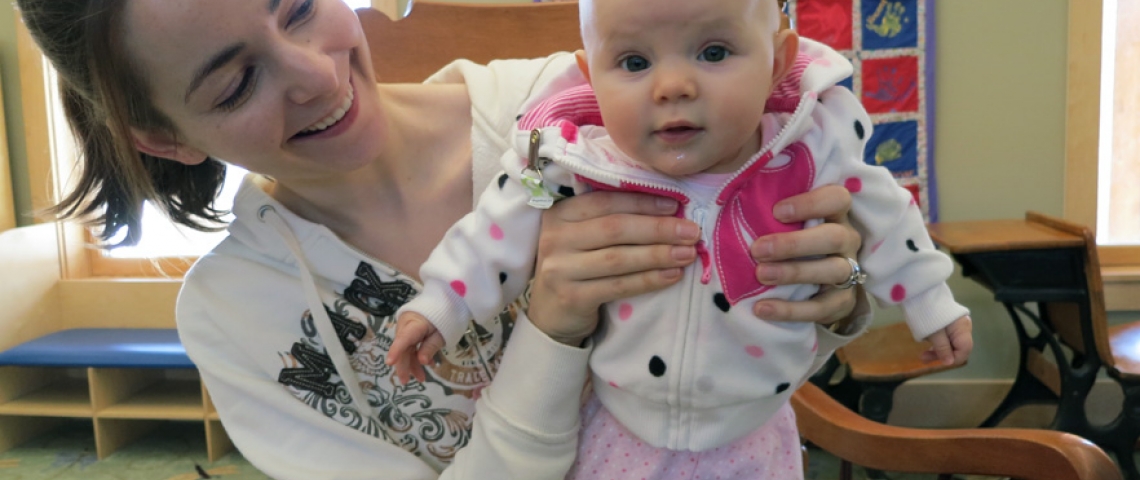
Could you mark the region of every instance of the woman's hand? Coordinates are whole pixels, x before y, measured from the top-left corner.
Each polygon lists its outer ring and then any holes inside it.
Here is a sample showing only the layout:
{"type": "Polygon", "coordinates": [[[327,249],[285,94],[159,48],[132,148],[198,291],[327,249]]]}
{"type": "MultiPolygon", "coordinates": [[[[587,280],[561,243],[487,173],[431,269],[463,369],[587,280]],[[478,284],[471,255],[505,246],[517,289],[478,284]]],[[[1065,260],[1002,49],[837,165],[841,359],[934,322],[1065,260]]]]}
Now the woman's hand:
{"type": "Polygon", "coordinates": [[[768,235],[755,239],[751,249],[753,258],[759,262],[756,273],[759,280],[766,285],[817,284],[824,286],[819,293],[810,299],[802,301],[767,299],[756,302],[753,308],[757,316],[770,320],[811,322],[830,324],[849,317],[856,304],[856,289],[838,289],[831,286],[842,283],[851,275],[851,267],[845,258],[856,258],[862,239],[846,219],[851,205],[850,193],[840,185],[828,185],[778,202],[772,211],[778,220],[787,223],[823,218],[827,222],[817,226],[798,231],[768,235]]]}
{"type": "Polygon", "coordinates": [[[683,268],[696,260],[695,245],[699,237],[699,229],[695,223],[672,216],[678,208],[678,202],[666,198],[636,193],[590,192],[561,201],[544,213],[528,313],[531,322],[550,337],[567,345],[577,346],[596,329],[599,318],[599,308],[603,303],[660,289],[680,280],[683,268]]]}

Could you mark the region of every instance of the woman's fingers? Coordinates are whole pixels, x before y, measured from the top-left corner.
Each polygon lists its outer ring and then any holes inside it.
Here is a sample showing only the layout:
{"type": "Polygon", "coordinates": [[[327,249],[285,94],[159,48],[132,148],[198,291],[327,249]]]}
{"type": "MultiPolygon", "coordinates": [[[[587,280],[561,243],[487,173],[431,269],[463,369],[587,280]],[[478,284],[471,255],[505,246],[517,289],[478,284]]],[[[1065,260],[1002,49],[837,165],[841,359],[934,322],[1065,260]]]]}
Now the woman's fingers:
{"type": "Polygon", "coordinates": [[[859,234],[849,225],[837,223],[825,223],[807,229],[768,235],[756,239],[751,246],[751,253],[758,262],[776,262],[814,256],[838,254],[855,258],[862,240],[859,234]]]}
{"type": "Polygon", "coordinates": [[[848,261],[844,258],[836,256],[827,256],[820,258],[790,262],[762,263],[757,266],[757,278],[765,285],[816,284],[820,285],[836,285],[847,281],[851,274],[851,267],[848,261]]]}
{"type": "Polygon", "coordinates": [[[793,301],[773,299],[758,300],[753,307],[753,311],[759,318],[770,321],[807,322],[830,324],[847,317],[856,305],[855,289],[838,289],[826,287],[810,299],[799,301],[793,301]]]}
{"type": "Polygon", "coordinates": [[[851,206],[851,199],[850,192],[840,185],[825,185],[812,190],[780,201],[773,207],[773,212],[777,219],[784,223],[793,223],[822,218],[829,222],[838,223],[847,223],[847,214],[851,206]]]}
{"type": "Polygon", "coordinates": [[[654,245],[624,245],[589,251],[579,252],[571,256],[548,259],[543,262],[544,274],[575,281],[614,277],[649,271],[683,267],[688,265],[696,259],[696,247],[688,246],[654,245]]]}

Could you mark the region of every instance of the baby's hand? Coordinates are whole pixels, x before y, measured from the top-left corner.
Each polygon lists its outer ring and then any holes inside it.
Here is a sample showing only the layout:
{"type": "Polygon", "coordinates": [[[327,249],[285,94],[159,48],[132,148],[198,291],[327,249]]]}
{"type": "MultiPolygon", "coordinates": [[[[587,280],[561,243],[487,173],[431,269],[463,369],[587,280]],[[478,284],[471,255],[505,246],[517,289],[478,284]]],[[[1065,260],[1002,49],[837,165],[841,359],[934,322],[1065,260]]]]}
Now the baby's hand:
{"type": "Polygon", "coordinates": [[[406,312],[398,316],[396,334],[385,361],[389,365],[394,365],[397,380],[406,385],[412,376],[421,382],[427,380],[422,366],[432,363],[435,354],[444,346],[445,342],[442,336],[434,326],[423,316],[413,312],[406,312]],[[418,360],[413,362],[413,356],[418,360]]]}
{"type": "Polygon", "coordinates": [[[972,322],[970,316],[964,316],[959,318],[945,328],[932,334],[925,339],[933,344],[932,348],[922,353],[921,359],[925,362],[938,360],[945,365],[963,365],[973,349],[972,330],[972,322]]]}

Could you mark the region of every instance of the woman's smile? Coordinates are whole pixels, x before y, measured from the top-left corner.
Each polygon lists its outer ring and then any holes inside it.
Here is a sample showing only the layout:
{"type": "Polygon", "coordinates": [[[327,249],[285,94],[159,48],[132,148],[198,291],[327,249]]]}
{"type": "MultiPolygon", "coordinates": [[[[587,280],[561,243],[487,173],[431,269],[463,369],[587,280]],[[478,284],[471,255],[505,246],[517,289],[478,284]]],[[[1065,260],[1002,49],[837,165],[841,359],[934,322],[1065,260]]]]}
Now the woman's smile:
{"type": "Polygon", "coordinates": [[[341,105],[327,116],[293,136],[290,140],[302,141],[310,139],[320,139],[333,137],[338,135],[350,128],[357,116],[359,103],[351,81],[347,93],[343,100],[341,105]]]}

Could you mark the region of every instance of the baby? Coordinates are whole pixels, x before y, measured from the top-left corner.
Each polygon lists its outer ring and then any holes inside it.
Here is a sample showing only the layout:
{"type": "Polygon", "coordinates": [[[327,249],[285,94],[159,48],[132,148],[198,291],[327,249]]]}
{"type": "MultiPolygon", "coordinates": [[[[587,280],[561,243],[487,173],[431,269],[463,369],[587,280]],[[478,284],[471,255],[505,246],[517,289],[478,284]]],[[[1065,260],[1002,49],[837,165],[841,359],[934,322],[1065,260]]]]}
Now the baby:
{"type": "Polygon", "coordinates": [[[760,298],[806,299],[818,292],[818,285],[767,286],[758,281],[749,246],[756,237],[805,227],[777,222],[771,212],[776,201],[827,184],[843,184],[852,193],[852,220],[866,242],[859,259],[870,293],[886,304],[901,305],[914,337],[950,347],[941,356],[946,363],[970,352],[968,310],[954,301],[945,281],[952,271],[950,258],[934,249],[910,193],[898,186],[886,169],[863,163],[864,144],[871,135],[871,121],[854,94],[836,83],[853,73],[849,61],[831,49],[781,28],[777,0],[581,0],[580,7],[584,52],[577,52],[580,71],[570,72],[518,120],[515,149],[503,159],[505,173],[484,192],[475,211],[456,224],[421,269],[424,291],[400,310],[396,337],[388,357],[405,379],[411,369],[419,376],[440,346],[455,344],[475,321],[490,319],[523,291],[533,268],[541,211],[557,199],[593,189],[647,192],[676,199],[682,205],[676,214],[700,224],[703,237],[696,247],[699,261],[685,270],[681,281],[668,289],[606,304],[590,361],[594,391],[604,409],[649,446],[703,453],[732,443],[756,431],[785,406],[791,393],[844,341],[815,324],[767,321],[756,318],[749,306],[760,298]]]}

